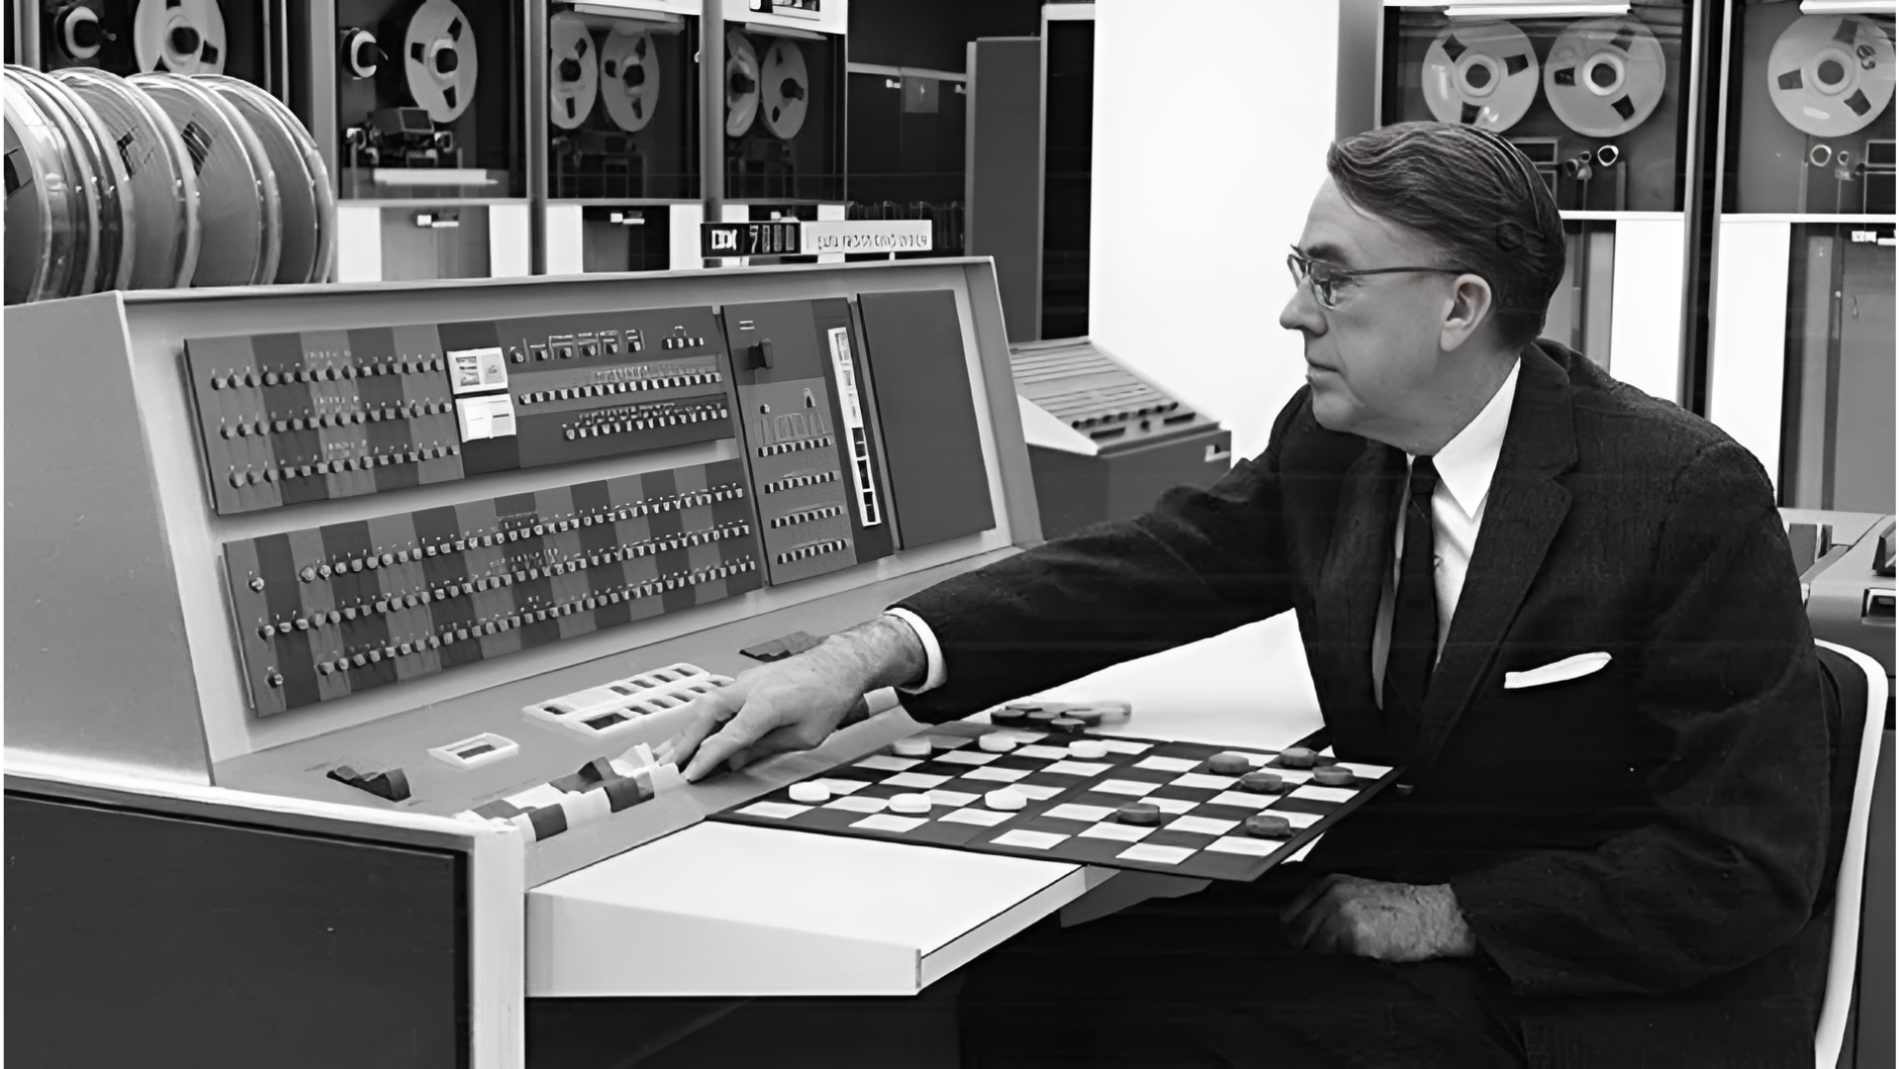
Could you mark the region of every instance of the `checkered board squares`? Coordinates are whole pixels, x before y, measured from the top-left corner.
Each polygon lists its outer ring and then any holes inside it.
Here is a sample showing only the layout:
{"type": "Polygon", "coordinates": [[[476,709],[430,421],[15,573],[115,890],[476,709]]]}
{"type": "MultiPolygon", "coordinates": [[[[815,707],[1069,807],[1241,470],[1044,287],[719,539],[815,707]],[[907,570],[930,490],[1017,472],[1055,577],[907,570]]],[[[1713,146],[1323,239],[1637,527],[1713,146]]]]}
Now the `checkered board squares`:
{"type": "Polygon", "coordinates": [[[832,788],[832,800],[815,806],[792,803],[787,788],[713,816],[717,820],[1227,880],[1249,880],[1292,856],[1397,776],[1389,767],[1335,762],[1356,775],[1350,788],[1313,785],[1308,771],[1278,768],[1277,753],[1189,743],[1091,736],[1111,746],[1106,758],[1078,760],[1068,753],[1066,739],[1017,728],[999,729],[1020,741],[1011,753],[991,753],[971,744],[982,734],[998,730],[985,724],[957,723],[920,733],[933,744],[929,757],[901,758],[887,751],[840,765],[815,778],[832,788]],[[1237,777],[1211,773],[1208,759],[1220,752],[1243,752],[1254,766],[1277,772],[1288,786],[1282,793],[1259,794],[1241,790],[1237,777]],[[1284,817],[1294,832],[1285,840],[1248,836],[1245,819],[1260,811],[1284,817]],[[1121,806],[1139,800],[1162,811],[1158,825],[1124,824],[1115,815],[1121,806]],[[928,814],[894,814],[885,805],[899,793],[924,793],[932,803],[928,814]],[[985,805],[985,794],[1007,786],[1030,800],[1021,811],[994,810],[985,805]]]}

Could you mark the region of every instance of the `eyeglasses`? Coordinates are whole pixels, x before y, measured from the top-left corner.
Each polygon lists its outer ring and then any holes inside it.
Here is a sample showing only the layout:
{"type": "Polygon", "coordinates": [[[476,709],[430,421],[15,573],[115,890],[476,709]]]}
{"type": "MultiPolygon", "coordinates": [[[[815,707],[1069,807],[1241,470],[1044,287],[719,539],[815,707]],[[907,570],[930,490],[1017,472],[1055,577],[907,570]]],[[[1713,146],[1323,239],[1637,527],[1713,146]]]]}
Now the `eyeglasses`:
{"type": "Polygon", "coordinates": [[[1296,248],[1288,257],[1287,263],[1296,285],[1309,284],[1316,299],[1322,307],[1330,310],[1339,307],[1340,287],[1361,276],[1417,272],[1460,274],[1473,273],[1461,268],[1411,266],[1350,270],[1337,268],[1301,254],[1296,248]]]}

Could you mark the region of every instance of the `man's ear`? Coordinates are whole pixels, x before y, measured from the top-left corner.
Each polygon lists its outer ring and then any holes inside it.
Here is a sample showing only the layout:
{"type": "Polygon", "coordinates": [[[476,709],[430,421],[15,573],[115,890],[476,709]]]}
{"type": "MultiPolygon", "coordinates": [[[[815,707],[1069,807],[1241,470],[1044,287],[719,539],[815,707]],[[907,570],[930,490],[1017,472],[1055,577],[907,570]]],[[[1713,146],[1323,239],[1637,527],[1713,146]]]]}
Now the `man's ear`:
{"type": "Polygon", "coordinates": [[[1445,306],[1445,314],[1441,329],[1441,351],[1449,352],[1460,348],[1485,326],[1493,309],[1494,295],[1489,282],[1480,276],[1468,273],[1459,276],[1454,280],[1453,289],[1445,306]]]}

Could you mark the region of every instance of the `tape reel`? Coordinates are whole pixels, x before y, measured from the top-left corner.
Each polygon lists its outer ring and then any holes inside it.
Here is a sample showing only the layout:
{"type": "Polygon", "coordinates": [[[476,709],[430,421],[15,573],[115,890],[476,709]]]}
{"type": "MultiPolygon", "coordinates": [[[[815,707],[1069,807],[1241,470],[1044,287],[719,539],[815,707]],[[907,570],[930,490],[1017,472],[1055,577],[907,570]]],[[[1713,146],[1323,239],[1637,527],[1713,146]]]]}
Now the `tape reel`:
{"type": "Polygon", "coordinates": [[[84,295],[121,286],[123,202],[118,181],[125,172],[115,153],[106,154],[93,126],[96,121],[89,108],[61,84],[40,72],[24,68],[10,68],[12,87],[32,100],[42,116],[60,131],[65,149],[62,161],[68,184],[75,194],[76,247],[85,251],[82,259],[75,259],[74,270],[54,296],[84,295]]]}
{"type": "Polygon", "coordinates": [[[759,110],[760,98],[760,68],[757,56],[750,42],[740,30],[727,30],[726,93],[726,134],[732,137],[743,136],[752,125],[759,110]]]}
{"type": "Polygon", "coordinates": [[[1662,47],[1648,27],[1633,19],[1617,17],[1579,20],[1566,28],[1552,45],[1544,69],[1544,91],[1558,117],[1575,132],[1592,137],[1617,137],[1641,125],[1653,112],[1662,98],[1667,71],[1662,47]]]}
{"type": "Polygon", "coordinates": [[[607,36],[600,53],[601,86],[600,91],[601,101],[611,121],[624,132],[638,132],[651,122],[659,98],[661,70],[658,53],[650,33],[618,24],[607,36]]]}
{"type": "Polygon", "coordinates": [[[810,96],[810,78],[802,51],[795,41],[781,37],[773,40],[765,55],[762,67],[760,113],[769,131],[781,140],[790,140],[801,131],[808,112],[810,96]]]}
{"type": "Polygon", "coordinates": [[[198,78],[234,108],[262,144],[280,196],[281,236],[279,259],[272,281],[279,283],[327,282],[333,266],[337,204],[316,142],[286,106],[261,88],[238,79],[222,76],[202,76],[198,78]]]}
{"type": "Polygon", "coordinates": [[[548,32],[550,48],[550,121],[558,128],[570,130],[580,127],[591,113],[598,95],[601,65],[591,34],[580,18],[570,13],[561,13],[550,18],[548,32]]]}
{"type": "Polygon", "coordinates": [[[401,54],[403,80],[417,106],[423,108],[435,123],[449,123],[460,117],[472,103],[478,81],[477,49],[472,29],[462,9],[450,0],[425,0],[404,27],[401,54]]]}
{"type": "Polygon", "coordinates": [[[1512,23],[1500,21],[1454,25],[1442,30],[1427,49],[1421,73],[1422,88],[1431,113],[1441,122],[1459,123],[1497,132],[1508,130],[1525,116],[1535,99],[1540,68],[1530,39],[1512,23]]]}
{"type": "Polygon", "coordinates": [[[1781,35],[1771,49],[1766,72],[1769,93],[1778,111],[1787,122],[1808,135],[1834,137],[1855,133],[1875,121],[1891,103],[1895,90],[1895,46],[1880,26],[1866,17],[1813,14],[1798,17],[1781,35]]]}
{"type": "Polygon", "coordinates": [[[116,146],[126,171],[130,200],[124,207],[133,216],[136,241],[130,248],[128,289],[188,287],[199,255],[199,195],[196,172],[179,133],[161,109],[141,90],[113,74],[81,68],[67,68],[54,76],[90,105],[101,124],[102,135],[116,146]]]}
{"type": "Polygon", "coordinates": [[[142,72],[162,70],[180,74],[222,73],[226,55],[226,29],[219,0],[144,0],[138,4],[133,23],[133,40],[135,57],[142,72]]]}
{"type": "Polygon", "coordinates": [[[6,229],[4,299],[8,305],[69,295],[74,275],[86,256],[82,238],[83,192],[73,186],[66,163],[69,153],[64,133],[41,111],[38,103],[17,81],[14,67],[6,70],[7,91],[4,95],[4,160],[6,229]]]}
{"type": "Polygon", "coordinates": [[[281,252],[282,200],[265,146],[233,106],[201,82],[174,75],[151,73],[133,76],[129,82],[147,93],[172,121],[198,171],[201,233],[199,260],[191,283],[198,287],[266,283],[275,279],[281,252]]]}

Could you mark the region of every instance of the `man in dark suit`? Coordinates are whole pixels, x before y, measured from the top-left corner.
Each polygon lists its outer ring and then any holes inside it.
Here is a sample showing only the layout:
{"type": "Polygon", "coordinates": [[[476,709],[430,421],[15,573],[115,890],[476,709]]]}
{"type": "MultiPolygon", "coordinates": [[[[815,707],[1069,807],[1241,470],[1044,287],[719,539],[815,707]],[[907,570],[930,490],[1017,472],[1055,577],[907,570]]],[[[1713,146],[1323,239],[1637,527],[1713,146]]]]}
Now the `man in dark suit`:
{"type": "Polygon", "coordinates": [[[1813,962],[1803,956],[1827,837],[1827,745],[1815,658],[1770,486],[1756,461],[1714,426],[1620,383],[1570,350],[1534,339],[1564,266],[1561,220],[1531,165],[1501,137],[1464,127],[1405,123],[1338,143],[1290,265],[1299,284],[1280,321],[1304,335],[1309,382],[1277,417],[1267,451],[1205,490],[1177,488],[1137,520],[1100,525],[934,587],[808,654],[746,675],[707,705],[683,741],[693,779],[720,763],[821,741],[868,688],[902,686],[913,717],[942,721],[1293,608],[1337,756],[1405,768],[1400,784],[1325,836],[1310,858],[1250,887],[1218,889],[1068,932],[1037,935],[980,969],[965,993],[966,1037],[982,1064],[1089,1062],[1121,1064],[1586,1064],[1619,1011],[1644,1043],[1679,1042],[1667,1064],[1788,1065],[1812,1037],[1813,962]]]}

